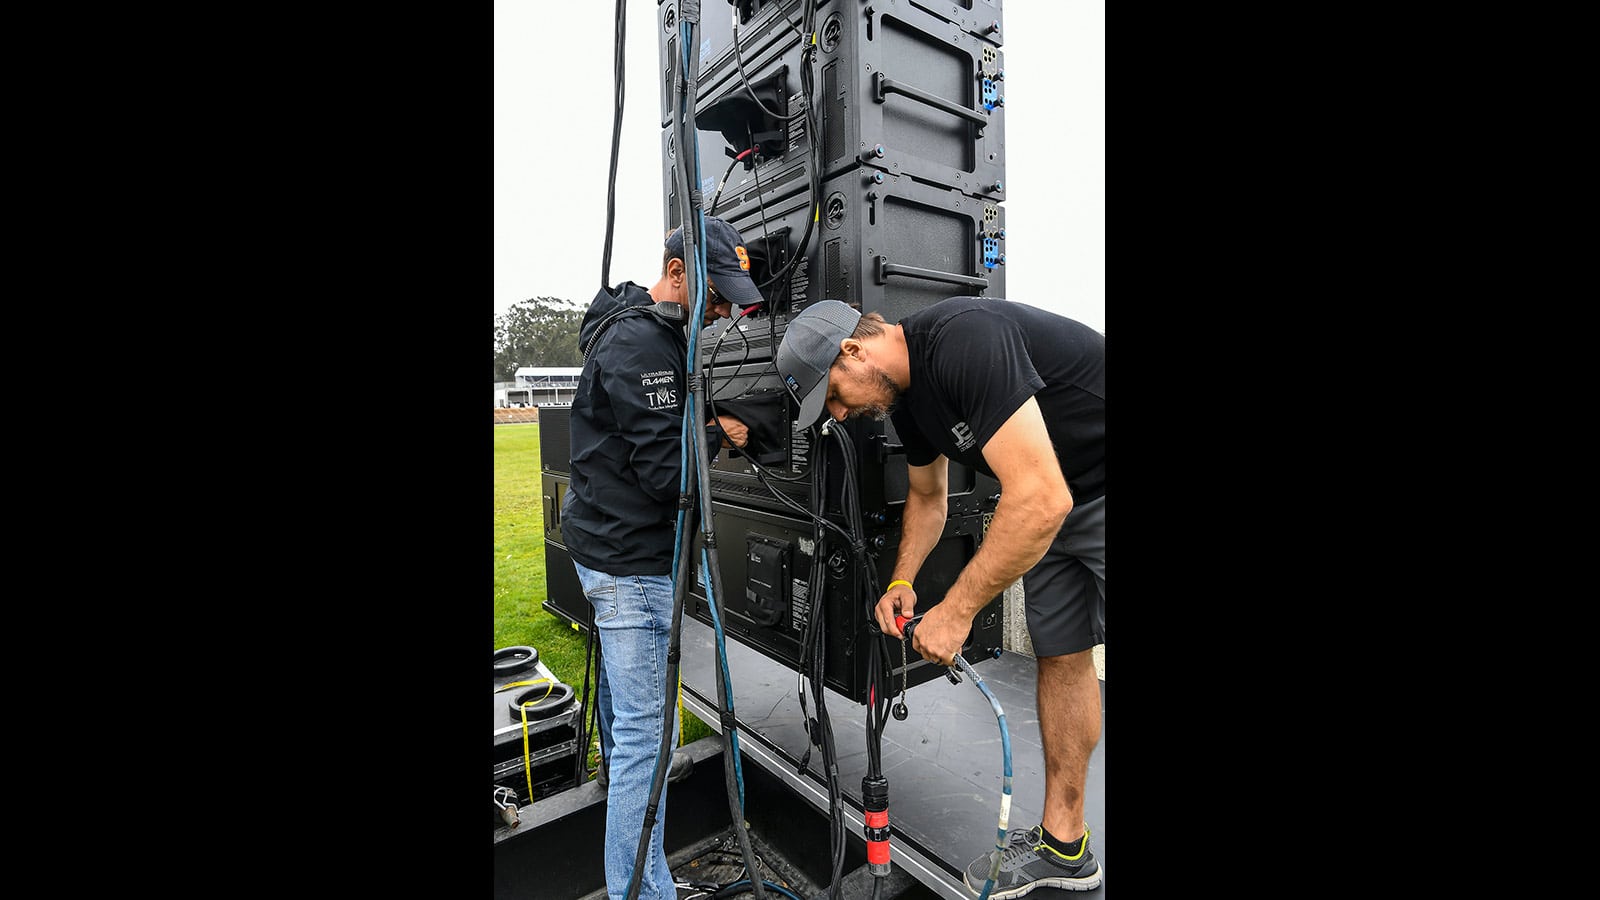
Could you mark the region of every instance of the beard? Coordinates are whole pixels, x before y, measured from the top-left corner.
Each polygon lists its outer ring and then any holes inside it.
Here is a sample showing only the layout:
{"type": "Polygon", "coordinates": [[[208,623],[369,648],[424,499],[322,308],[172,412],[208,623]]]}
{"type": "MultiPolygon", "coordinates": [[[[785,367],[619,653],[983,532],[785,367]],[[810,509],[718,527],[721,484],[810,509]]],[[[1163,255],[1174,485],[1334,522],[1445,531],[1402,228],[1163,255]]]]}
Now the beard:
{"type": "Polygon", "coordinates": [[[900,400],[901,392],[896,383],[880,370],[874,372],[876,382],[884,397],[882,401],[861,406],[851,411],[848,417],[853,418],[864,417],[880,422],[886,419],[900,400]]]}

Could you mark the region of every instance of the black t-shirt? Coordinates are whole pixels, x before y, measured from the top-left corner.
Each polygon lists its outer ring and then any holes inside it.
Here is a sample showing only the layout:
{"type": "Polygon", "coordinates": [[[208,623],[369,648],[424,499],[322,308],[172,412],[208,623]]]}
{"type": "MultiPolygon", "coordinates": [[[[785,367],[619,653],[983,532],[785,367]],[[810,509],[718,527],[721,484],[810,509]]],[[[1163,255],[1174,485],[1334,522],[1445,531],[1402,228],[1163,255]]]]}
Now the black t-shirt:
{"type": "Polygon", "coordinates": [[[1105,435],[1104,336],[1083,323],[1021,303],[996,298],[954,297],[911,313],[900,321],[909,350],[910,382],[891,417],[910,466],[929,465],[939,454],[994,477],[981,452],[995,433],[1031,395],[1036,397],[1066,480],[1076,502],[1087,502],[1105,494],[1104,439],[1105,435]]]}

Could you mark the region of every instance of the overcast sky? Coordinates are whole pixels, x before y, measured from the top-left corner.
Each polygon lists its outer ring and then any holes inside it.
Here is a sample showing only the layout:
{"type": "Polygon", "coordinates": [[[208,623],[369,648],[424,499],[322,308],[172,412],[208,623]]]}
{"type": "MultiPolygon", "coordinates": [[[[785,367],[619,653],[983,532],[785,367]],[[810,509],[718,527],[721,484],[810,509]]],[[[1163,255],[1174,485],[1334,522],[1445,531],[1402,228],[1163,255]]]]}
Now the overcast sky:
{"type": "MultiPolygon", "coordinates": [[[[603,0],[558,4],[545,0],[495,0],[494,73],[494,312],[499,315],[524,298],[554,295],[587,304],[601,284],[614,104],[615,3],[603,0]]],[[[1006,159],[1005,241],[1007,297],[1066,315],[1105,332],[1104,139],[1104,0],[1013,0],[1002,5],[1006,159]]],[[[627,0],[624,115],[618,168],[610,282],[634,281],[648,287],[658,276],[664,222],[656,0],[627,0]]],[[[723,0],[703,0],[703,16],[729,15],[723,0]]]]}

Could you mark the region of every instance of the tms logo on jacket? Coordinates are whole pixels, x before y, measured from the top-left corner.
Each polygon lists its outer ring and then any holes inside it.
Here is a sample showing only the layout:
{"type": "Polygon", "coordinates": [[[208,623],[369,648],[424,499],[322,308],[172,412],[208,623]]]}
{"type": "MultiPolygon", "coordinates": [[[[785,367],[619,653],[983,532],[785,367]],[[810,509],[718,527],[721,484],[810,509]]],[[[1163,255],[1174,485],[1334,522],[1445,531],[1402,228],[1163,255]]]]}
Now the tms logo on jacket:
{"type": "Polygon", "coordinates": [[[653,410],[674,407],[678,405],[677,392],[663,386],[647,396],[649,407],[653,410]]]}
{"type": "Polygon", "coordinates": [[[646,389],[645,397],[648,407],[652,410],[678,407],[678,393],[675,389],[676,375],[669,370],[652,371],[641,375],[641,383],[646,389]]]}

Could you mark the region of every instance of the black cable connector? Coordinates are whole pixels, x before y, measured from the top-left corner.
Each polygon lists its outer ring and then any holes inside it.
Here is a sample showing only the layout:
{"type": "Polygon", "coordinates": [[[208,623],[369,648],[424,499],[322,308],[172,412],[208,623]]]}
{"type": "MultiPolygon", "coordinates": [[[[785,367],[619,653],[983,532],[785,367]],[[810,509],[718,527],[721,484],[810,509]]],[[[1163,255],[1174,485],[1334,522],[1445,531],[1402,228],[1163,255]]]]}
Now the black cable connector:
{"type": "Polygon", "coordinates": [[[888,788],[887,779],[881,775],[863,777],[862,792],[864,815],[863,829],[867,845],[868,873],[878,877],[888,876],[891,871],[889,838],[890,834],[888,811],[888,788]]]}

